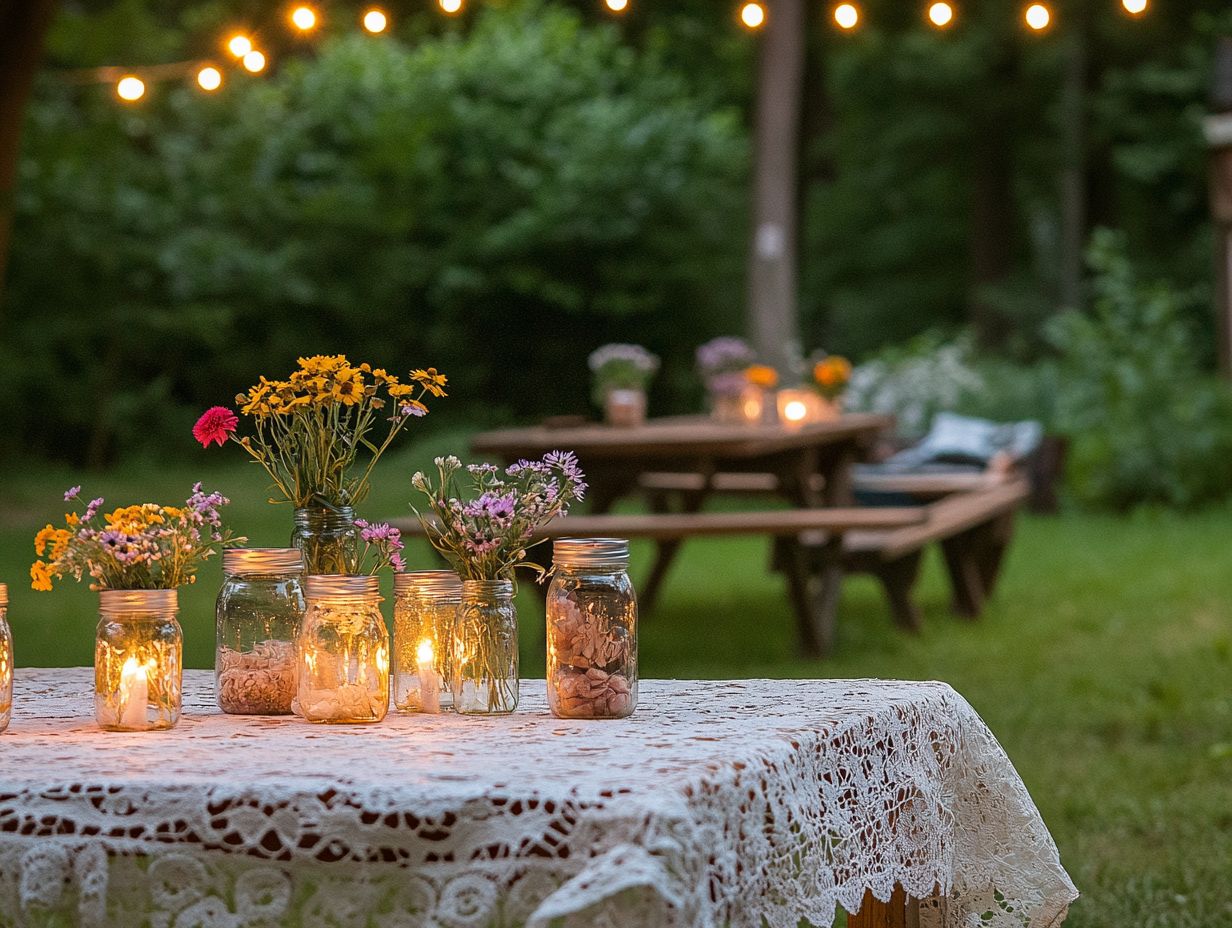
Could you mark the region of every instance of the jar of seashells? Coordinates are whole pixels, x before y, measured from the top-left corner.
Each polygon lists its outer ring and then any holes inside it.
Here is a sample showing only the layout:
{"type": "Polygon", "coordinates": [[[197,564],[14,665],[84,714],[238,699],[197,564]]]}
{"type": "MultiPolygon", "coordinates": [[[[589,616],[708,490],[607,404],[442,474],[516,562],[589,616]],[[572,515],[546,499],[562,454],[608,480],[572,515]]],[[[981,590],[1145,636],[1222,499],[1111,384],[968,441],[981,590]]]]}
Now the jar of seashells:
{"type": "Polygon", "coordinates": [[[312,723],[368,723],[381,721],[387,715],[389,700],[389,637],[380,608],[379,577],[352,575],[318,575],[308,577],[306,583],[307,609],[296,646],[297,693],[294,711],[312,723]]]}
{"type": "Polygon", "coordinates": [[[394,641],[393,696],[396,709],[405,712],[437,713],[452,709],[451,668],[454,645],[454,625],[462,594],[462,582],[457,572],[446,570],[428,570],[394,574],[394,641]]]}
{"type": "Polygon", "coordinates": [[[635,593],[627,571],[629,559],[628,542],[622,539],[576,538],[557,540],[554,544],[555,573],[547,594],[547,693],[550,710],[559,718],[614,719],[627,717],[635,710],[637,699],[637,606],[635,593]]]}
{"type": "Polygon", "coordinates": [[[224,581],[216,602],[216,687],[218,707],[227,714],[280,715],[290,714],[295,691],[295,643],[306,608],[302,582],[303,556],[297,548],[233,548],[223,551],[224,581]]]}

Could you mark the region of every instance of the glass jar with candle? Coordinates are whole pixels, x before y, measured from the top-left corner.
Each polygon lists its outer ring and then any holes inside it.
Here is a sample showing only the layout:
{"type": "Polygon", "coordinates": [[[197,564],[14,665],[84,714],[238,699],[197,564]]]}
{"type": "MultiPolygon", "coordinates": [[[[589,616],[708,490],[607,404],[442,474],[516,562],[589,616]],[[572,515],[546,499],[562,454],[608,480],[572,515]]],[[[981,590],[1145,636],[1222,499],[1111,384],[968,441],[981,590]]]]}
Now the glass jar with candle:
{"type": "Polygon", "coordinates": [[[565,718],[612,719],[628,717],[636,708],[638,683],[637,652],[637,606],[635,593],[627,571],[629,559],[628,542],[622,539],[588,538],[567,538],[554,541],[555,573],[547,594],[547,691],[549,708],[556,716],[565,718]]]}
{"type": "Polygon", "coordinates": [[[100,620],[97,628],[95,658],[95,716],[100,728],[115,731],[169,730],[177,724],[181,713],[182,654],[182,632],[177,620],[178,602],[176,589],[161,590],[100,590],[100,620]]]}
{"type": "Polygon", "coordinates": [[[7,585],[0,582],[0,733],[7,728],[11,720],[14,664],[11,631],[7,621],[8,601],[7,585]]]}
{"type": "Polygon", "coordinates": [[[465,580],[462,585],[462,593],[454,629],[454,654],[452,688],[455,711],[464,714],[507,714],[516,710],[519,699],[519,662],[517,617],[513,599],[513,583],[508,580],[465,580]]]}
{"type": "Polygon", "coordinates": [[[303,562],[300,550],[293,548],[234,548],[223,551],[224,581],[216,603],[216,689],[219,708],[228,714],[289,715],[295,692],[295,642],[306,607],[302,583],[303,562]]]}
{"type": "Polygon", "coordinates": [[[308,577],[306,583],[307,609],[297,641],[297,712],[308,721],[318,723],[369,723],[381,721],[387,713],[389,701],[389,638],[380,608],[379,579],[374,576],[320,575],[308,577]]]}
{"type": "Polygon", "coordinates": [[[393,699],[399,711],[436,713],[452,708],[453,702],[450,686],[453,645],[453,628],[461,598],[462,583],[455,571],[433,570],[395,574],[393,699]]]}

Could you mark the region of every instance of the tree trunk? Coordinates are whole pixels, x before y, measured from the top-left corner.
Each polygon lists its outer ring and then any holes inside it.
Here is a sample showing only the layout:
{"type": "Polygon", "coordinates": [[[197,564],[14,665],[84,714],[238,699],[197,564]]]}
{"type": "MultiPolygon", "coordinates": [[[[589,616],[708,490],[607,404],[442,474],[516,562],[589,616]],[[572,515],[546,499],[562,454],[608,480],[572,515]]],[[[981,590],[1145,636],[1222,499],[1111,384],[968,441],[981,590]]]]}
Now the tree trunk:
{"type": "Polygon", "coordinates": [[[767,20],[761,42],[755,129],[753,224],[748,266],[748,327],[754,347],[764,361],[785,370],[799,352],[797,242],[798,236],[797,173],[805,36],[804,0],[775,0],[767,4],[767,20]]]}
{"type": "MultiPolygon", "coordinates": [[[[32,84],[41,58],[44,39],[55,9],[55,0],[0,0],[0,295],[2,295],[11,235],[21,130],[32,84]]],[[[4,302],[0,298],[0,313],[4,302]]]]}

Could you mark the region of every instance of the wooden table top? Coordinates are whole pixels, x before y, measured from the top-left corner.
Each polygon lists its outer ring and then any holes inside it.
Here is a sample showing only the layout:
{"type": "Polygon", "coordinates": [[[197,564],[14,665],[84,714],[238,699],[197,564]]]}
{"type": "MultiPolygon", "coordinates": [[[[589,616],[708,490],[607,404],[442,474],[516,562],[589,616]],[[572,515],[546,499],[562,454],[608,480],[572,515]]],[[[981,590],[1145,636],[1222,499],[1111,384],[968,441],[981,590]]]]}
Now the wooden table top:
{"type": "Polygon", "coordinates": [[[471,445],[474,453],[533,458],[556,449],[575,451],[582,460],[629,458],[677,458],[688,455],[751,458],[873,437],[893,425],[891,417],[871,414],[845,414],[836,420],[793,426],[774,424],[751,425],[722,423],[703,416],[662,417],[648,420],[643,426],[615,427],[602,424],[589,424],[559,428],[540,426],[489,431],[474,436],[471,445]]]}

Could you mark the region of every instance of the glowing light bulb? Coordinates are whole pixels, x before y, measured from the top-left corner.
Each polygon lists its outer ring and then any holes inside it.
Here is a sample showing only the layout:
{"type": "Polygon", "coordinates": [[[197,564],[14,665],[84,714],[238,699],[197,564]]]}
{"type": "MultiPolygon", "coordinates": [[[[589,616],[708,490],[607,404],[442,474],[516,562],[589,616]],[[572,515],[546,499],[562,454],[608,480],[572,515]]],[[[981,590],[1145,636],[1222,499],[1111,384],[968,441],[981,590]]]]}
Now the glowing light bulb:
{"type": "Polygon", "coordinates": [[[438,0],[441,10],[447,14],[452,15],[459,13],[463,5],[463,0],[438,0]]]}
{"type": "Polygon", "coordinates": [[[146,89],[145,83],[138,77],[129,75],[122,78],[117,82],[116,91],[119,98],[128,102],[134,102],[140,99],[145,95],[146,89]]]}
{"type": "Polygon", "coordinates": [[[222,76],[220,71],[216,67],[208,66],[201,69],[197,75],[197,82],[202,89],[208,92],[216,91],[222,85],[222,76]]]}
{"type": "Polygon", "coordinates": [[[369,33],[378,34],[385,31],[388,26],[388,19],[386,15],[383,11],[374,8],[367,11],[364,15],[362,21],[363,26],[369,33]]]}
{"type": "Polygon", "coordinates": [[[1143,14],[1148,8],[1148,0],[1122,0],[1122,5],[1125,11],[1131,15],[1136,16],[1143,14]]]}
{"type": "Polygon", "coordinates": [[[316,27],[318,20],[317,14],[311,7],[305,6],[299,6],[294,9],[290,15],[291,22],[295,27],[301,31],[309,31],[316,27]]]}
{"type": "Polygon", "coordinates": [[[859,24],[860,14],[858,7],[851,3],[842,3],[835,8],[833,15],[836,24],[841,28],[845,30],[850,30],[855,28],[859,24]]]}
{"type": "Polygon", "coordinates": [[[238,58],[242,58],[253,50],[252,41],[246,36],[241,34],[237,34],[230,39],[227,45],[228,49],[232,55],[238,58]]]}
{"type": "Polygon", "coordinates": [[[619,13],[625,11],[628,6],[628,0],[605,0],[606,5],[610,11],[619,13]]]}
{"type": "Polygon", "coordinates": [[[764,25],[766,18],[766,11],[760,2],[748,2],[740,9],[740,17],[741,21],[745,27],[751,30],[755,30],[760,28],[764,25]]]}
{"type": "Polygon", "coordinates": [[[256,50],[252,50],[243,57],[242,62],[245,69],[254,74],[262,71],[266,65],[266,59],[263,53],[256,50]]]}
{"type": "Polygon", "coordinates": [[[1049,25],[1051,21],[1051,13],[1048,7],[1041,3],[1034,3],[1026,8],[1024,15],[1024,19],[1028,27],[1037,32],[1046,29],[1049,25]]]}
{"type": "Polygon", "coordinates": [[[948,26],[952,23],[954,16],[954,8],[948,3],[940,0],[931,5],[928,10],[928,17],[931,23],[938,28],[944,28],[948,26]]]}

